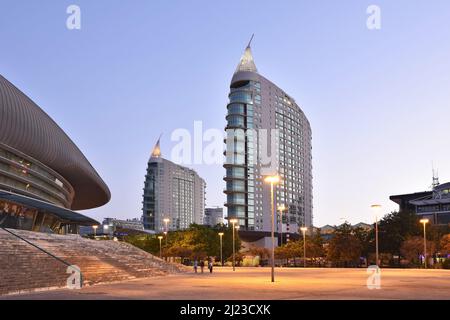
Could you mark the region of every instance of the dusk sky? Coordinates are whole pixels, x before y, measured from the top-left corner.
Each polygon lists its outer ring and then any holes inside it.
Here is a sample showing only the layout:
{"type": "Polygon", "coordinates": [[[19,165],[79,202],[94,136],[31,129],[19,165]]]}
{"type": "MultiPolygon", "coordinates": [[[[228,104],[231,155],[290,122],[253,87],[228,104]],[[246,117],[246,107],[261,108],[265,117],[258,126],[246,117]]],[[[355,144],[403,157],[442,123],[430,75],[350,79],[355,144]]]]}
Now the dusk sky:
{"type": "MultiPolygon", "coordinates": [[[[169,159],[174,142],[169,137],[177,127],[193,131],[194,121],[203,121],[204,129],[225,127],[226,106],[230,80],[251,35],[255,34],[252,49],[259,72],[279,86],[295,99],[311,122],[313,138],[314,225],[339,224],[345,219],[353,223],[373,221],[369,205],[376,203],[382,204],[385,214],[398,208],[389,199],[389,195],[429,190],[432,180],[432,162],[438,171],[441,182],[450,182],[449,120],[450,116],[450,4],[449,0],[433,1],[382,0],[326,1],[176,1],[136,0],[128,1],[48,0],[44,1],[0,0],[0,73],[25,93],[49,114],[78,146],[108,185],[113,195],[110,203],[100,208],[82,212],[101,221],[104,217],[132,218],[141,216],[143,186],[148,158],[159,135],[163,133],[161,144],[163,155],[169,159]],[[81,30],[66,29],[67,7],[76,3],[81,9],[81,30]],[[369,30],[366,25],[368,5],[381,7],[381,30],[369,30]]],[[[207,206],[224,206],[224,169],[219,165],[196,165],[192,167],[207,181],[207,206]]]]}

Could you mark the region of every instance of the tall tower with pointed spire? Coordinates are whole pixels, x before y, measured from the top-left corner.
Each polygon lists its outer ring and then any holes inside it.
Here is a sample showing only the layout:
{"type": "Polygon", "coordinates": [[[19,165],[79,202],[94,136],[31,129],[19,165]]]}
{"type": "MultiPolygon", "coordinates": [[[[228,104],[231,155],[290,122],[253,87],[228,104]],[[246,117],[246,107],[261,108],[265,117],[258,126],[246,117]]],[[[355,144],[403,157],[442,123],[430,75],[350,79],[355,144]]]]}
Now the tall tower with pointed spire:
{"type": "Polygon", "coordinates": [[[285,234],[283,244],[289,236],[296,236],[302,226],[312,226],[313,195],[312,178],[312,133],[310,124],[304,113],[292,97],[258,72],[252,53],[250,40],[232,77],[227,108],[227,143],[225,167],[226,171],[225,178],[226,184],[225,193],[227,197],[226,203],[228,219],[237,218],[239,222],[241,237],[248,235],[254,242],[257,237],[262,247],[266,245],[271,227],[271,216],[270,189],[263,181],[265,172],[261,161],[261,136],[269,133],[272,128],[279,134],[272,150],[277,156],[277,174],[282,178],[276,189],[276,207],[282,206],[286,208],[282,213],[282,219],[277,224],[276,230],[285,234]]]}
{"type": "Polygon", "coordinates": [[[145,177],[143,199],[143,221],[145,229],[157,233],[166,231],[166,225],[163,219],[169,219],[167,226],[168,230],[180,230],[188,228],[193,223],[202,224],[203,222],[205,207],[205,193],[206,183],[194,170],[181,166],[163,158],[160,145],[160,138],[156,144],[152,151],[147,167],[147,172],[145,177]]]}

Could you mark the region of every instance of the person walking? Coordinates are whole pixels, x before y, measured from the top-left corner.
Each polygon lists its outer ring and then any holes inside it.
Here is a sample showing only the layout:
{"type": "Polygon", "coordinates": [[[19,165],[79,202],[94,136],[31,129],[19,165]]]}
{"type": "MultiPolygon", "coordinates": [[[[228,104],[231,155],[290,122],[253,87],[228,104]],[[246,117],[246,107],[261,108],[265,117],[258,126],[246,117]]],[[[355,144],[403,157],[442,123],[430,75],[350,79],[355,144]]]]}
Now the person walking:
{"type": "Polygon", "coordinates": [[[200,263],[201,273],[204,273],[204,268],[205,264],[204,259],[201,259],[200,263]]]}
{"type": "Polygon", "coordinates": [[[195,259],[194,262],[194,272],[197,273],[198,263],[197,259],[195,259]]]}
{"type": "Polygon", "coordinates": [[[209,259],[208,262],[208,268],[211,274],[213,271],[213,264],[212,259],[209,259]]]}

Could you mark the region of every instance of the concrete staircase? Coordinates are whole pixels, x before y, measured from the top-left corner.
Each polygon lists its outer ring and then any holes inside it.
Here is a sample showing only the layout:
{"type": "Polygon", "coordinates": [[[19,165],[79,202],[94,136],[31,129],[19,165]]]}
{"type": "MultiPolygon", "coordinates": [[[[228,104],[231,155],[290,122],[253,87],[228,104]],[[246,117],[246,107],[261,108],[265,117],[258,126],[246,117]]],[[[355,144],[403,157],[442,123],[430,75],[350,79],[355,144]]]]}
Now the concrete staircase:
{"type": "MultiPolygon", "coordinates": [[[[95,284],[127,280],[146,277],[160,276],[175,273],[186,272],[189,268],[176,264],[168,263],[127,243],[112,241],[98,241],[85,239],[77,235],[57,235],[10,229],[9,230],[71,265],[75,265],[79,267],[83,276],[83,285],[87,286],[95,284]]],[[[0,295],[28,291],[66,287],[66,282],[69,275],[65,272],[69,266],[0,228],[0,295]]]]}

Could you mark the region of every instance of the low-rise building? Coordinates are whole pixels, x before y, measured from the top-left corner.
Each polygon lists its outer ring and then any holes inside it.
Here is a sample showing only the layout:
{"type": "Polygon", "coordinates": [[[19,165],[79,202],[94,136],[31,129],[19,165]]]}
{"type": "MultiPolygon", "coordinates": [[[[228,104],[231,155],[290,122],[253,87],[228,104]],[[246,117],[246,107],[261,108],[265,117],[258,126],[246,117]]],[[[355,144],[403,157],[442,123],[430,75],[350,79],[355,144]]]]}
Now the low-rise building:
{"type": "Polygon", "coordinates": [[[446,225],[450,224],[450,182],[442,184],[435,184],[431,191],[418,192],[414,193],[390,196],[390,199],[398,204],[400,211],[413,211],[422,219],[429,219],[431,224],[440,225],[446,225]]]}

